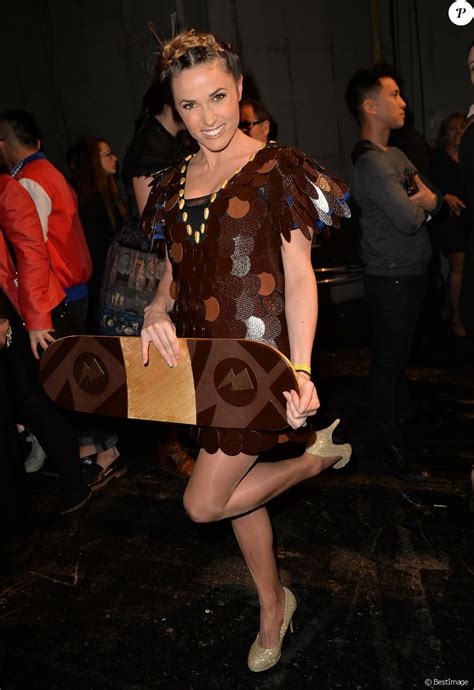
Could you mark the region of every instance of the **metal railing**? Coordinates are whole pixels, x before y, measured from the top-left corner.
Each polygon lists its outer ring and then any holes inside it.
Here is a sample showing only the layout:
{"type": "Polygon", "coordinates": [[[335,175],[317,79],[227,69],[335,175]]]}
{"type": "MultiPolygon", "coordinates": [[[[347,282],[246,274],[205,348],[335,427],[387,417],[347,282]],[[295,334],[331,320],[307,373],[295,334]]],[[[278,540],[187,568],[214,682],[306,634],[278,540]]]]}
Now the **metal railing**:
{"type": "Polygon", "coordinates": [[[337,285],[343,285],[362,281],[364,276],[364,267],[359,264],[348,264],[350,265],[345,265],[326,267],[317,267],[314,269],[317,279],[318,284],[337,285]]]}

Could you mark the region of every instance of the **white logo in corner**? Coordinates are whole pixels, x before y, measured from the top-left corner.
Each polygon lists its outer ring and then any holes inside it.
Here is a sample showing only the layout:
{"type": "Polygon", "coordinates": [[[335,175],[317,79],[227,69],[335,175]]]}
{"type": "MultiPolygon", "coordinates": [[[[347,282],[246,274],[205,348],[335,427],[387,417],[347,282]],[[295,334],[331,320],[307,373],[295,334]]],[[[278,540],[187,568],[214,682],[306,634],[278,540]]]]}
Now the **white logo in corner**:
{"type": "Polygon", "coordinates": [[[451,4],[448,11],[449,18],[451,22],[458,26],[464,26],[470,23],[474,16],[474,9],[470,3],[465,0],[457,0],[451,4]]]}

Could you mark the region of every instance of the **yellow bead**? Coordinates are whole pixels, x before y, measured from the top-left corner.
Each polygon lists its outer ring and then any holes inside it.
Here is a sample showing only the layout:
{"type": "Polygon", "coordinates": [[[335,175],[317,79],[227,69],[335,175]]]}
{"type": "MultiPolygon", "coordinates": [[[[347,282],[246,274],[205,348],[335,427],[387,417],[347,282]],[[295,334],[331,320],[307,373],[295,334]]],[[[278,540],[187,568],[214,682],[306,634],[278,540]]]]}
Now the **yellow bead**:
{"type": "Polygon", "coordinates": [[[179,193],[179,197],[181,198],[184,197],[184,189],[180,189],[178,195],[179,193]]]}
{"type": "Polygon", "coordinates": [[[189,155],[185,157],[185,161],[187,161],[191,160],[192,156],[193,158],[192,154],[189,154],[189,155]]]}
{"type": "Polygon", "coordinates": [[[205,220],[207,220],[209,217],[210,211],[209,207],[206,207],[204,210],[203,215],[205,220]]]}
{"type": "Polygon", "coordinates": [[[201,223],[200,227],[200,231],[202,235],[205,231],[206,227],[205,223],[201,223]]]}
{"type": "Polygon", "coordinates": [[[240,167],[236,169],[234,175],[236,175],[240,173],[242,169],[241,167],[240,167]]]}
{"type": "Polygon", "coordinates": [[[221,186],[221,189],[223,189],[227,186],[228,182],[228,179],[224,180],[221,186]]]}
{"type": "Polygon", "coordinates": [[[178,206],[180,210],[184,207],[185,201],[182,197],[179,201],[178,206]]]}
{"type": "Polygon", "coordinates": [[[180,185],[184,185],[186,181],[186,179],[183,175],[180,179],[180,185]]]}
{"type": "Polygon", "coordinates": [[[185,173],[187,168],[187,166],[185,165],[183,165],[180,170],[181,173],[185,173]]]}
{"type": "Polygon", "coordinates": [[[199,244],[200,240],[200,233],[197,231],[195,231],[194,235],[195,243],[198,244],[199,244]]]}
{"type": "Polygon", "coordinates": [[[193,231],[192,228],[193,227],[189,224],[187,224],[186,227],[186,229],[188,236],[191,236],[193,231]]]}
{"type": "Polygon", "coordinates": [[[210,203],[213,203],[215,200],[217,196],[217,193],[213,193],[210,198],[210,203]]]}
{"type": "Polygon", "coordinates": [[[183,222],[186,222],[188,218],[188,214],[185,210],[182,214],[182,218],[183,222]]]}
{"type": "Polygon", "coordinates": [[[254,160],[256,154],[255,153],[251,155],[249,159],[249,162],[254,160]]]}

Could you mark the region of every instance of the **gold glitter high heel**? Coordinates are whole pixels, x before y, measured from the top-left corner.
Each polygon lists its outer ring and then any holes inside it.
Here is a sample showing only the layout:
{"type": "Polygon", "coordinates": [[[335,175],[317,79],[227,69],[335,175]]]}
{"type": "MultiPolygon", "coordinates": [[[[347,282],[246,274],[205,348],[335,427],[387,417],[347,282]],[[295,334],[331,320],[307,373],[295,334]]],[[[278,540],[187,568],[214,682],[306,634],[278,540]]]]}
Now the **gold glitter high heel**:
{"type": "Polygon", "coordinates": [[[292,618],[297,607],[296,599],[294,595],[288,588],[284,587],[285,595],[285,605],[283,622],[280,631],[280,637],[278,645],[273,648],[262,648],[258,642],[258,635],[250,649],[248,657],[248,666],[251,671],[256,672],[261,672],[269,669],[276,665],[281,656],[281,647],[288,628],[293,632],[292,618]]]}
{"type": "Polygon", "coordinates": [[[341,444],[334,444],[332,440],[332,434],[334,430],[340,423],[340,419],[336,419],[329,427],[317,431],[310,439],[306,448],[306,452],[313,455],[325,458],[326,457],[341,457],[336,463],[331,466],[335,469],[341,469],[349,462],[352,452],[352,448],[349,443],[341,444]]]}

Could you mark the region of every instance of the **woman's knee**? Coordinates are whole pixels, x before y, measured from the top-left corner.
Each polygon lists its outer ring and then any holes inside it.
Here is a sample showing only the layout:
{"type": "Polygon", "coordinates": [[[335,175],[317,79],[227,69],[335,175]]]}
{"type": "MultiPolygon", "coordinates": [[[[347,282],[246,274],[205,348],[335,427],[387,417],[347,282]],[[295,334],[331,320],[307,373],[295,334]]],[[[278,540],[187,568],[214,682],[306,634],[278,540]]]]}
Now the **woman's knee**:
{"type": "Polygon", "coordinates": [[[183,503],[186,513],[193,522],[200,523],[206,523],[215,521],[220,519],[219,512],[210,506],[209,501],[205,501],[201,498],[196,497],[186,491],[183,497],[183,503]]]}

